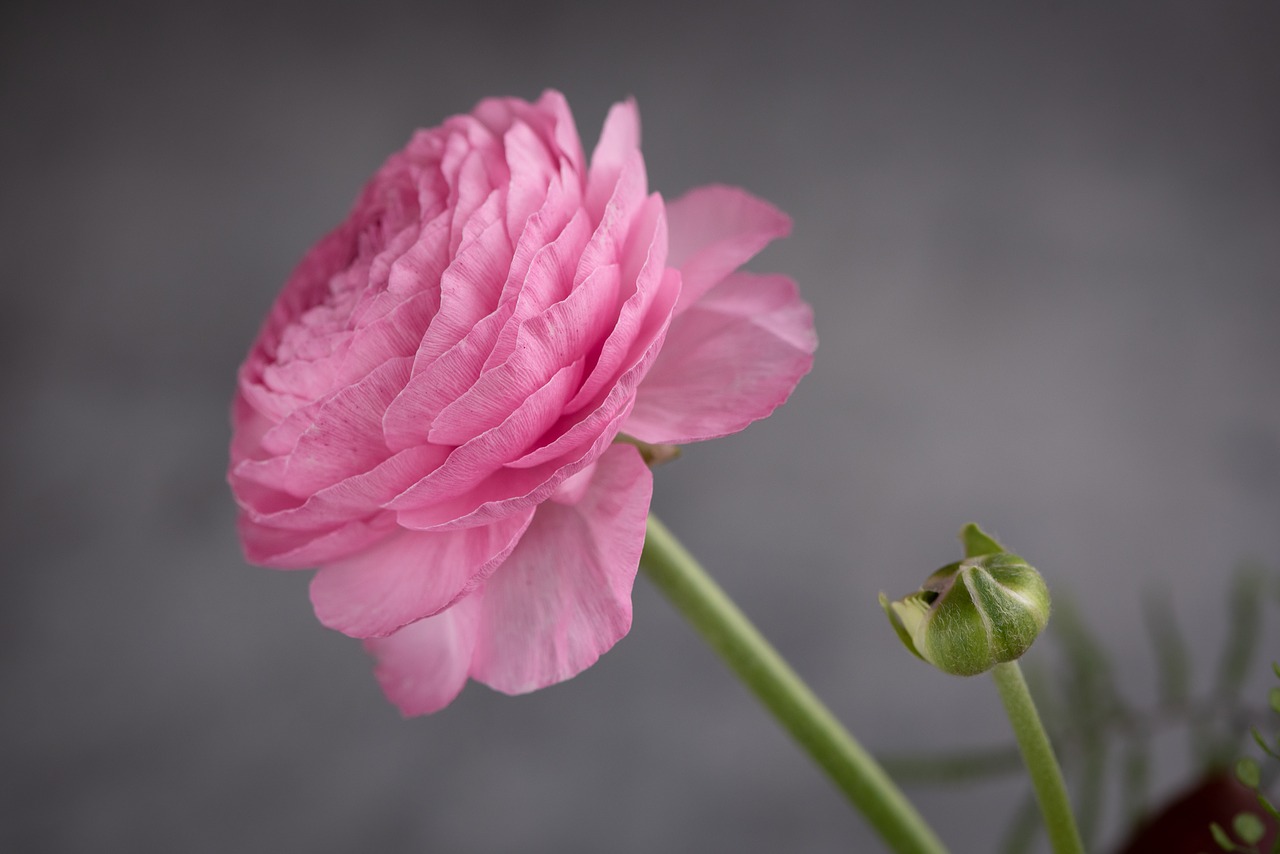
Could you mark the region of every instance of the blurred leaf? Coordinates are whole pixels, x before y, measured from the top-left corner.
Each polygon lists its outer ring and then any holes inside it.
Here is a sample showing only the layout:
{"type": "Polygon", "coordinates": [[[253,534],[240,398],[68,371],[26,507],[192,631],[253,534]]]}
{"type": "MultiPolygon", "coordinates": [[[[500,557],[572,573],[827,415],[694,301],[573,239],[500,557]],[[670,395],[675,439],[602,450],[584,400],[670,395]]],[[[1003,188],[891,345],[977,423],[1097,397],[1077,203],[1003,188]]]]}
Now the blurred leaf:
{"type": "Polygon", "coordinates": [[[1253,790],[1257,790],[1260,784],[1261,773],[1260,768],[1257,762],[1250,758],[1244,758],[1237,761],[1235,770],[1237,779],[1244,785],[1253,790]]]}
{"type": "Polygon", "coordinates": [[[1055,611],[1055,635],[1061,643],[1065,654],[1069,679],[1076,687],[1086,689],[1086,697],[1073,696],[1068,692],[1068,700],[1104,701],[1107,706],[1120,705],[1112,678],[1110,664],[1103,649],[1083,622],[1074,603],[1068,597],[1059,597],[1063,599],[1055,611]]]}
{"type": "Polygon", "coordinates": [[[1027,854],[1031,849],[1042,827],[1038,805],[1033,792],[1028,792],[1016,811],[1004,835],[1000,848],[1001,854],[1027,854]]]}
{"type": "Polygon", "coordinates": [[[945,784],[1000,776],[1021,771],[1023,766],[1020,754],[1015,745],[952,752],[945,755],[891,756],[881,758],[880,763],[886,772],[897,782],[915,784],[945,784]]]}
{"type": "Polygon", "coordinates": [[[1125,753],[1123,761],[1122,810],[1126,820],[1131,825],[1136,824],[1146,812],[1150,772],[1150,765],[1148,745],[1145,735],[1141,733],[1135,733],[1124,749],[1125,753]]]}
{"type": "MultiPolygon", "coordinates": [[[[1233,576],[1228,597],[1228,633],[1217,672],[1216,684],[1212,697],[1218,706],[1225,709],[1228,717],[1233,717],[1239,707],[1240,691],[1252,663],[1260,634],[1261,618],[1261,598],[1266,578],[1261,568],[1257,564],[1245,563],[1240,566],[1233,576]]],[[[1239,733],[1235,731],[1222,732],[1212,739],[1203,737],[1200,727],[1193,722],[1193,743],[1202,764],[1208,767],[1230,765],[1239,747],[1239,733]]]]}
{"type": "Polygon", "coordinates": [[[1084,741],[1084,760],[1077,790],[1075,809],[1078,828],[1086,849],[1091,849],[1101,822],[1106,787],[1107,743],[1104,729],[1100,727],[1084,741]]]}
{"type": "Polygon", "coordinates": [[[1218,823],[1214,822],[1210,824],[1210,830],[1213,836],[1214,840],[1222,850],[1230,852],[1236,851],[1238,847],[1230,838],[1224,829],[1218,823]]]}
{"type": "Polygon", "coordinates": [[[1143,611],[1146,625],[1156,657],[1159,691],[1162,704],[1173,707],[1181,707],[1185,705],[1189,696],[1190,670],[1188,646],[1177,624],[1167,588],[1158,588],[1145,598],[1143,611]]]}
{"type": "Polygon", "coordinates": [[[1255,726],[1249,731],[1256,744],[1266,753],[1273,758],[1280,759],[1280,757],[1267,742],[1255,726]]]}
{"type": "Polygon", "coordinates": [[[1056,636],[1062,644],[1067,666],[1064,688],[1070,733],[1076,741],[1074,752],[1081,760],[1074,787],[1077,824],[1086,849],[1090,848],[1101,818],[1106,778],[1107,740],[1111,729],[1104,724],[1115,715],[1125,713],[1124,705],[1115,686],[1110,665],[1102,648],[1081,620],[1073,602],[1065,599],[1056,610],[1056,636]]]}
{"type": "Polygon", "coordinates": [[[1233,818],[1233,828],[1237,836],[1248,845],[1256,845],[1262,838],[1265,833],[1265,827],[1262,821],[1257,815],[1247,812],[1241,812],[1233,818]]]}
{"type": "MultiPolygon", "coordinates": [[[[1269,814],[1278,821],[1280,821],[1280,810],[1263,795],[1259,794],[1257,798],[1260,806],[1269,814]]],[[[1276,842],[1280,842],[1280,837],[1278,837],[1276,842]]]]}
{"type": "Polygon", "coordinates": [[[1280,714],[1280,688],[1272,688],[1269,692],[1269,703],[1272,710],[1278,714],[1280,714]]]}
{"type": "Polygon", "coordinates": [[[1254,564],[1245,564],[1234,575],[1229,601],[1229,633],[1218,673],[1218,689],[1216,693],[1218,701],[1234,701],[1247,675],[1260,632],[1261,614],[1261,599],[1265,579],[1261,568],[1254,564]]]}

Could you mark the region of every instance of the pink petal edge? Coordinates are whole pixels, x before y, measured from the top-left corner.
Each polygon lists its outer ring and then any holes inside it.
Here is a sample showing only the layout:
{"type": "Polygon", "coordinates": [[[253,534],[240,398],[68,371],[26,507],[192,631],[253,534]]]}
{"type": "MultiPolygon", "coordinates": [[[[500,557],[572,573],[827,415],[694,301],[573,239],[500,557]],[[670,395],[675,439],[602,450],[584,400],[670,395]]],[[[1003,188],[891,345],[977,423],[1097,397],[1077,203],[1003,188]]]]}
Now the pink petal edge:
{"type": "Polygon", "coordinates": [[[738,188],[720,185],[710,185],[693,189],[667,205],[669,240],[668,265],[680,269],[683,279],[683,290],[675,313],[681,314],[712,288],[774,240],[790,233],[791,219],[772,205],[738,188]]]}
{"type": "Polygon", "coordinates": [[[811,369],[816,343],[812,312],[788,277],[736,274],[721,283],[690,309],[674,319],[657,359],[637,391],[636,403],[622,431],[642,441],[661,444],[681,444],[728,435],[768,415],[786,400],[802,377],[811,369]]]}
{"type": "Polygon", "coordinates": [[[485,585],[480,624],[470,676],[506,694],[520,694],[563,681],[586,669],[629,631],[632,617],[631,593],[645,536],[645,526],[652,490],[652,475],[633,445],[614,445],[600,458],[589,488],[579,502],[572,505],[550,502],[541,505],[519,546],[485,585]]]}
{"type": "Polygon", "coordinates": [[[364,640],[364,649],[376,659],[375,676],[388,699],[407,717],[429,714],[440,710],[453,701],[465,685],[476,639],[481,599],[477,594],[465,598],[444,612],[404,627],[389,637],[364,640]]]}

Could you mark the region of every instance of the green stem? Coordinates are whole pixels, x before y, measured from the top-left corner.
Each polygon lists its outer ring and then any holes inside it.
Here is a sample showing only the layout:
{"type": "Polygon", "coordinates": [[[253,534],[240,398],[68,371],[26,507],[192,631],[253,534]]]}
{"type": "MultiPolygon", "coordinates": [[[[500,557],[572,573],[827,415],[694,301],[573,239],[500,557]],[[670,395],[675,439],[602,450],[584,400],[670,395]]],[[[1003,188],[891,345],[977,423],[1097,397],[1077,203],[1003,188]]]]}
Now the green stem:
{"type": "Polygon", "coordinates": [[[944,846],[875,760],[859,745],[704,570],[657,518],[650,514],[641,565],[649,577],[797,741],[824,770],[897,854],[945,854],[944,846]]]}
{"type": "Polygon", "coordinates": [[[1052,849],[1057,854],[1083,854],[1084,850],[1071,808],[1062,774],[1017,661],[996,664],[992,674],[1013,729],[1039,803],[1052,849]]]}

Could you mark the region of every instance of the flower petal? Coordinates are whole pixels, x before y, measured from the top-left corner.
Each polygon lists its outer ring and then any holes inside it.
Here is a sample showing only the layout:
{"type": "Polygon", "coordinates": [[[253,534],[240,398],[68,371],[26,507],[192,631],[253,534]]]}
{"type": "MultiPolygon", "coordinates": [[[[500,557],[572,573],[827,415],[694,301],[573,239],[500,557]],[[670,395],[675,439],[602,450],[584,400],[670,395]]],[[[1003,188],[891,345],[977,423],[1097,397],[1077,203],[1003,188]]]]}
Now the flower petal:
{"type": "Polygon", "coordinates": [[[690,309],[674,319],[656,361],[637,391],[636,404],[622,431],[647,443],[680,444],[730,434],[767,415],[784,402],[810,367],[816,345],[811,308],[799,298],[794,282],[783,276],[761,276],[739,273],[724,281],[690,309]]]}
{"type": "MultiPolygon", "coordinates": [[[[469,492],[431,506],[397,511],[397,522],[403,527],[415,530],[447,530],[485,525],[546,501],[568,479],[590,465],[609,449],[622,423],[629,414],[631,401],[609,399],[599,410],[615,412],[611,420],[603,422],[591,440],[563,454],[561,458],[527,468],[503,466],[469,492]]],[[[611,398],[622,398],[623,394],[615,394],[611,398]]]]}
{"type": "Polygon", "coordinates": [[[523,400],[504,421],[454,449],[440,466],[423,477],[385,505],[395,510],[419,509],[456,498],[475,488],[505,464],[527,452],[532,442],[544,433],[553,424],[581,374],[581,365],[573,364],[565,367],[551,376],[546,383],[523,400]]]}
{"type": "Polygon", "coordinates": [[[611,106],[602,129],[601,136],[592,155],[588,174],[587,191],[584,203],[593,220],[598,223],[603,215],[625,165],[639,149],[640,127],[638,110],[634,101],[629,100],[611,106]]]}
{"type": "Polygon", "coordinates": [[[440,612],[465,595],[507,558],[534,516],[532,509],[487,526],[444,532],[421,532],[401,530],[365,551],[321,568],[311,581],[311,601],[320,623],[349,635],[362,638],[390,635],[405,625],[440,612]]]}
{"type": "Polygon", "coordinates": [[[595,365],[567,410],[572,412],[581,407],[605,388],[624,370],[627,357],[635,355],[637,342],[647,328],[651,331],[659,326],[664,329],[671,316],[674,304],[655,307],[655,303],[663,289],[672,286],[665,261],[667,256],[667,232],[661,199],[655,194],[645,201],[632,225],[628,240],[631,249],[618,257],[622,264],[621,286],[617,294],[619,302],[616,322],[604,342],[595,365]]]}
{"type": "Polygon", "coordinates": [[[464,598],[452,607],[434,616],[408,625],[388,637],[364,640],[364,647],[376,660],[375,675],[388,699],[407,717],[432,713],[448,705],[460,692],[466,683],[478,626],[480,597],[473,595],[464,598]]]}
{"type": "Polygon", "coordinates": [[[704,294],[775,239],[788,235],[791,225],[789,217],[768,203],[734,187],[712,185],[694,189],[666,206],[669,231],[668,265],[680,269],[683,279],[683,290],[675,313],[683,312],[704,294]]]}
{"type": "Polygon", "coordinates": [[[394,515],[386,513],[366,519],[348,522],[328,531],[282,529],[259,524],[243,511],[238,518],[238,531],[246,559],[253,564],[280,569],[296,569],[309,568],[346,557],[370,546],[388,535],[396,526],[394,515]]]}
{"type": "Polygon", "coordinates": [[[382,437],[382,413],[408,381],[411,360],[406,357],[388,361],[371,372],[359,382],[341,389],[326,401],[317,412],[314,421],[301,435],[288,459],[284,477],[284,489],[295,496],[306,496],[342,480],[353,472],[372,469],[391,455],[382,437]]]}
{"type": "Polygon", "coordinates": [[[585,172],[585,160],[581,143],[573,117],[566,99],[560,92],[548,89],[544,91],[537,103],[537,108],[542,114],[550,116],[552,124],[551,134],[560,155],[574,172],[580,174],[585,172]]]}
{"type": "Polygon", "coordinates": [[[518,547],[484,586],[480,625],[471,667],[472,677],[500,691],[516,695],[568,679],[592,664],[631,628],[631,592],[645,535],[645,525],[652,489],[652,477],[634,446],[615,445],[601,457],[590,486],[580,501],[572,506],[551,501],[541,505],[518,547]]]}
{"type": "Polygon", "coordinates": [[[505,362],[483,373],[470,388],[442,410],[432,423],[428,437],[431,443],[461,445],[472,437],[499,424],[527,398],[548,381],[551,376],[585,357],[593,345],[597,345],[613,318],[619,283],[618,267],[611,265],[597,270],[562,300],[552,305],[522,325],[517,336],[517,346],[505,362]]]}
{"type": "Polygon", "coordinates": [[[484,317],[494,310],[507,275],[511,249],[494,195],[477,215],[476,234],[460,249],[439,279],[439,307],[424,335],[415,355],[415,364],[429,363],[455,345],[484,317]]]}

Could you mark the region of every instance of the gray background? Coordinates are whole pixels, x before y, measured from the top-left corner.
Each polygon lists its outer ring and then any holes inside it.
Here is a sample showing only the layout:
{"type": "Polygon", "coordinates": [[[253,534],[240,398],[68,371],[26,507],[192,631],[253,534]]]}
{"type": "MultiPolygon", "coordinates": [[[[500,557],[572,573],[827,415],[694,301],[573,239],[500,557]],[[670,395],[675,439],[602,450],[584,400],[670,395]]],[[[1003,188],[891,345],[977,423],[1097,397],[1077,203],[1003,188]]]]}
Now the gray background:
{"type": "MultiPolygon", "coordinates": [[[[978,519],[1039,564],[1056,590],[1081,602],[1137,701],[1151,700],[1153,676],[1136,618],[1142,590],[1164,586],[1197,639],[1201,684],[1223,634],[1222,587],[1237,559],[1280,557],[1280,2],[1200,2],[1142,4],[555,4],[8,4],[0,29],[0,224],[4,585],[0,600],[0,848],[9,851],[596,852],[877,850],[866,828],[642,579],[632,634],[579,679],[515,700],[473,685],[444,713],[403,723],[379,693],[359,645],[318,626],[306,600],[307,575],[248,568],[240,557],[223,475],[233,374],[275,292],[306,247],[341,218],[365,177],[412,132],[491,95],[564,90],[590,147],[610,102],[634,94],[642,110],[650,183],[669,197],[709,180],[744,185],[794,215],[796,232],[755,265],[792,274],[815,309],[821,344],[815,368],[783,411],[738,436],[697,448],[657,474],[655,507],[868,746],[879,752],[999,743],[1007,732],[988,682],[936,675],[900,649],[874,603],[878,590],[901,594],[957,554],[956,529],[978,519]]],[[[991,851],[1018,784],[911,790],[957,851],[991,851]]],[[[1179,784],[1181,741],[1162,747],[1161,791],[1179,784]]]]}

